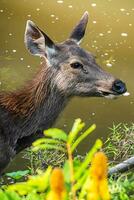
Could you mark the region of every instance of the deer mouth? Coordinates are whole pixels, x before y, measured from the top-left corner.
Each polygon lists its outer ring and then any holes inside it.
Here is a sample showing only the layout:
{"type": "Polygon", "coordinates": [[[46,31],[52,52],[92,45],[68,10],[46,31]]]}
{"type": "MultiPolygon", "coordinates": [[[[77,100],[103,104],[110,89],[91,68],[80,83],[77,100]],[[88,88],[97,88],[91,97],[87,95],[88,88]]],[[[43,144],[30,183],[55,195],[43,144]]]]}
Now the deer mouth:
{"type": "Polygon", "coordinates": [[[100,96],[108,98],[116,98],[121,95],[128,96],[129,94],[127,91],[125,83],[119,80],[115,80],[113,83],[111,88],[110,89],[106,89],[100,88],[98,91],[100,95],[100,96]]]}
{"type": "Polygon", "coordinates": [[[105,91],[99,90],[98,92],[100,96],[101,97],[110,98],[111,99],[115,99],[119,96],[121,95],[116,93],[115,93],[111,91],[105,91]]]}

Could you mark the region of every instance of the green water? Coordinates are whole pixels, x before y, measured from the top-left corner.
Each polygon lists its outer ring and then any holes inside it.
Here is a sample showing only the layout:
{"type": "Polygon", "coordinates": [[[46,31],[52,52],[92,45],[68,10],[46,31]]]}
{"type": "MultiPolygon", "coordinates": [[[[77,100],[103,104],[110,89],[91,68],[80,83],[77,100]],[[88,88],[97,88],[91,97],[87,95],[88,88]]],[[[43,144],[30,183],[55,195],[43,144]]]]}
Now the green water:
{"type": "MultiPolygon", "coordinates": [[[[96,55],[98,62],[108,71],[126,82],[128,90],[130,93],[130,97],[121,97],[116,100],[108,100],[101,98],[75,98],[71,101],[58,119],[55,126],[67,130],[71,127],[74,119],[80,117],[88,124],[97,123],[97,130],[85,141],[81,145],[79,149],[79,153],[84,154],[94,142],[96,138],[102,138],[104,142],[109,132],[108,127],[112,126],[113,122],[117,123],[121,122],[125,122],[129,123],[134,121],[134,94],[133,83],[134,69],[133,65],[134,61],[134,1],[132,0],[83,0],[66,0],[62,1],[54,0],[0,0],[0,90],[12,90],[25,84],[25,81],[31,79],[38,68],[40,61],[40,59],[30,55],[25,48],[23,39],[26,21],[28,19],[32,20],[54,40],[60,42],[66,39],[74,26],[86,9],[90,14],[90,18],[85,37],[82,44],[82,47],[92,52],[96,55]]],[[[12,164],[8,170],[14,170],[26,166],[27,162],[21,159],[21,155],[18,155],[16,160],[12,164]]]]}

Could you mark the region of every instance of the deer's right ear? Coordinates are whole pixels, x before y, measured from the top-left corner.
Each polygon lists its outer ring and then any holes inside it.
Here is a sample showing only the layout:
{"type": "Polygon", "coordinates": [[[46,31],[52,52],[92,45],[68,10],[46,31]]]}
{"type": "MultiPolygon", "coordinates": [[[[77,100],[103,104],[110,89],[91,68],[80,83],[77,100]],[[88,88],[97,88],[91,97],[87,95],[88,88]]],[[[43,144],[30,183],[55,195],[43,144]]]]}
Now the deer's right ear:
{"type": "Polygon", "coordinates": [[[53,52],[54,52],[55,46],[52,40],[42,31],[35,25],[32,21],[28,20],[26,25],[25,36],[24,41],[27,48],[31,54],[38,56],[45,57],[49,54],[53,52]]]}

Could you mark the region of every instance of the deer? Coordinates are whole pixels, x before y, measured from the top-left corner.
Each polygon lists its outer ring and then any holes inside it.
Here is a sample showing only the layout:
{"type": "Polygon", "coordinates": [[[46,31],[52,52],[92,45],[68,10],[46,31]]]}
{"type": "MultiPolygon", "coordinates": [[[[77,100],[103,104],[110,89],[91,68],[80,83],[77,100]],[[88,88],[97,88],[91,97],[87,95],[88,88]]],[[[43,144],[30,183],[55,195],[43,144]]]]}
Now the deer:
{"type": "Polygon", "coordinates": [[[3,172],[10,162],[19,152],[32,145],[33,141],[43,136],[43,131],[51,127],[61,112],[73,96],[88,97],[104,97],[108,98],[110,97],[114,98],[123,94],[127,91],[125,83],[104,70],[98,65],[93,54],[80,47],[80,44],[84,36],[88,21],[88,12],[86,11],[74,28],[67,40],[60,43],[55,43],[52,39],[30,20],[27,21],[24,39],[24,42],[28,50],[32,55],[41,57],[42,63],[34,77],[22,87],[14,91],[6,92],[0,92],[0,173],[4,173],[3,172]]]}

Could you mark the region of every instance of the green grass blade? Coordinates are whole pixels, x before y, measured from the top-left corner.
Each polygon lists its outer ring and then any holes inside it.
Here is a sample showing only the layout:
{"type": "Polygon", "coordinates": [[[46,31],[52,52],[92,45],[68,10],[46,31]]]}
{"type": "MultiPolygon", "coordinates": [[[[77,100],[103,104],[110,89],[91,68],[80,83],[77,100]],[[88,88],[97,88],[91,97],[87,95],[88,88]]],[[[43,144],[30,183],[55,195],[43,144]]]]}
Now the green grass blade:
{"type": "Polygon", "coordinates": [[[93,125],[86,130],[81,136],[79,136],[72,146],[71,149],[72,153],[74,151],[79,144],[79,142],[80,144],[83,139],[84,139],[91,133],[95,130],[96,126],[94,123],[93,125]]]}
{"type": "Polygon", "coordinates": [[[82,188],[83,184],[84,184],[86,179],[87,179],[89,173],[89,169],[85,170],[85,171],[82,177],[78,180],[74,186],[74,188],[76,191],[81,189],[79,188],[82,188]]]}
{"type": "Polygon", "coordinates": [[[93,156],[96,152],[96,151],[102,147],[102,141],[98,139],[98,141],[97,139],[94,145],[87,155],[86,156],[84,161],[81,165],[79,169],[75,174],[75,180],[78,180],[81,176],[82,174],[86,169],[91,161],[93,156]]]}

